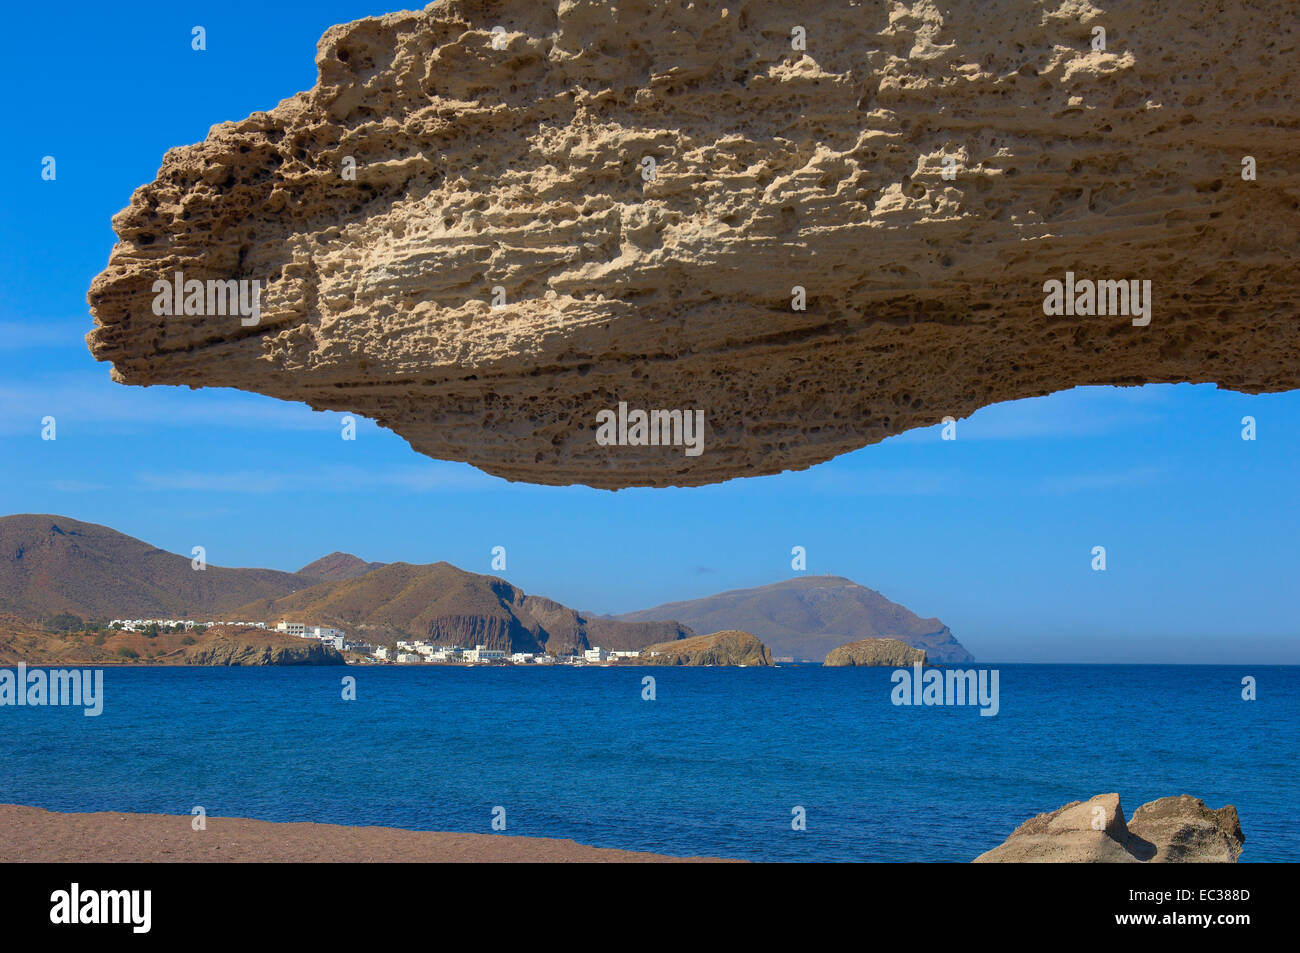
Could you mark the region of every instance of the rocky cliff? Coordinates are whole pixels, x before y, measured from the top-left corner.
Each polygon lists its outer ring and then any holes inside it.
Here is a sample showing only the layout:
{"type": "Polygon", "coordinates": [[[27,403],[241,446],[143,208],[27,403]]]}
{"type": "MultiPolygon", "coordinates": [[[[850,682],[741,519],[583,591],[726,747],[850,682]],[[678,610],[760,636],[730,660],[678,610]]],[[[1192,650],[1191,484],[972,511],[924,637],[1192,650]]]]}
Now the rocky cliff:
{"type": "Polygon", "coordinates": [[[839,646],[826,655],[824,666],[872,666],[909,667],[917,664],[926,665],[926,654],[924,650],[914,648],[906,643],[893,639],[869,638],[839,646]]]}
{"type": "Polygon", "coordinates": [[[651,645],[642,650],[638,663],[647,665],[694,666],[767,666],[773,664],[770,649],[752,634],[740,631],[724,631],[711,634],[651,645]]]}
{"type": "Polygon", "coordinates": [[[284,666],[307,665],[346,665],[342,655],[332,647],[312,639],[294,639],[290,642],[273,637],[265,638],[255,634],[215,639],[185,649],[183,664],[222,666],[284,666]]]}
{"type": "Polygon", "coordinates": [[[1118,793],[1073,802],[1053,812],[1040,814],[1019,826],[1003,844],[975,858],[976,863],[1013,862],[1131,863],[1136,862],[1237,862],[1245,839],[1235,808],[1230,805],[1212,811],[1199,799],[1186,795],[1162,798],[1140,806],[1126,824],[1118,793]]]}
{"type": "Polygon", "coordinates": [[[174,665],[327,665],[344,664],[344,658],[336,651],[318,642],[251,627],[215,626],[204,631],[196,630],[150,634],[112,630],[54,633],[10,615],[0,614],[0,664],[11,665],[21,661],[31,666],[174,665]]]}
{"type": "Polygon", "coordinates": [[[1264,0],[1237,15],[1215,0],[1184,0],[1174,15],[1157,3],[1102,0],[951,0],[945,4],[638,0],[439,0],[426,8],[331,27],[318,42],[316,86],[273,105],[287,90],[264,90],[268,110],[214,125],[204,142],[173,148],[113,222],[119,241],[87,295],[95,321],[88,346],[121,383],[233,387],[371,417],[432,457],[469,462],[512,480],[593,486],[692,485],[797,468],[994,403],[1085,385],[1194,381],[1255,393],[1300,387],[1300,339],[1293,319],[1300,296],[1300,172],[1296,162],[1294,5],[1264,0]],[[620,408],[705,413],[703,453],[688,456],[681,427],[653,436],[634,425],[612,447],[597,440],[597,415],[620,408]],[[1051,305],[1048,282],[1137,282],[1132,302],[1117,285],[1051,305]]]}

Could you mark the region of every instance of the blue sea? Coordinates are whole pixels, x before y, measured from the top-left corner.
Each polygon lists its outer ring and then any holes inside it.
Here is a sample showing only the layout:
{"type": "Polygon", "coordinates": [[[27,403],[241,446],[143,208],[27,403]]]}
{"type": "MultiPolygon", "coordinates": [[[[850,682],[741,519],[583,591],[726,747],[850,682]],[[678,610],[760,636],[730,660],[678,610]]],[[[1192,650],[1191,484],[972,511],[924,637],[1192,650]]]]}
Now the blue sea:
{"type": "Polygon", "coordinates": [[[196,804],[215,815],[489,833],[494,807],[504,807],[508,834],[569,838],[590,845],[770,861],[970,861],[1030,816],[1098,793],[1118,791],[1127,816],[1145,800],[1189,793],[1215,807],[1236,804],[1247,839],[1242,861],[1300,861],[1300,833],[1293,816],[1300,794],[1300,667],[987,665],[1000,673],[1000,711],[984,718],[976,707],[893,706],[889,670],[793,666],[769,668],[529,668],[383,667],[311,668],[105,668],[105,710],[97,719],[72,708],[0,707],[0,800],[64,811],[119,811],[188,814],[196,804]],[[1242,701],[1242,678],[1256,678],[1258,700],[1242,701]],[[357,698],[343,701],[340,679],[355,676],[357,698]],[[642,677],[656,678],[656,699],[642,700],[642,677]],[[796,806],[806,811],[806,830],[791,829],[796,806]]]}

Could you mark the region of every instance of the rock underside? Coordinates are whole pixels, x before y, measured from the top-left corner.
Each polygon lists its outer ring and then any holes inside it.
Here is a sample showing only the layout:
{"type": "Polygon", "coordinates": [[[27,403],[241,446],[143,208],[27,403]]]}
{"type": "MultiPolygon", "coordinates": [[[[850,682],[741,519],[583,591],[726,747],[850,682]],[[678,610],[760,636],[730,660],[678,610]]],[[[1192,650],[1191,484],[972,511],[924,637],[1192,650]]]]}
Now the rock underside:
{"type": "Polygon", "coordinates": [[[604,487],[702,484],[808,466],[903,431],[969,415],[981,406],[1082,385],[1198,381],[1252,393],[1300,387],[1300,338],[1295,329],[1300,196],[1294,7],[1277,0],[1226,13],[1217,1],[1187,0],[1174,15],[1150,3],[954,0],[944,5],[739,1],[735,3],[442,0],[424,9],[331,27],[318,44],[318,85],[250,118],[213,126],[205,142],[168,151],[158,173],[112,221],[120,241],[88,294],[96,324],[87,343],[121,383],[232,387],[373,418],[433,458],[466,461],[511,480],[604,487]],[[1046,316],[1043,284],[1069,273],[1086,280],[1150,280],[1153,307],[1146,327],[1126,315],[1046,316]],[[601,446],[596,416],[624,402],[631,409],[704,411],[703,453],[687,456],[684,446],[601,446]],[[257,325],[230,314],[155,315],[155,282],[183,279],[261,281],[257,325]],[[1257,180],[1242,179],[1243,156],[1255,158],[1257,180]],[[791,49],[795,26],[806,31],[807,51],[791,49]],[[1106,29],[1106,50],[1093,50],[1094,27],[1106,29]],[[807,310],[794,310],[794,286],[805,289],[807,310]]]}
{"type": "Polygon", "coordinates": [[[1098,795],[1087,801],[1073,802],[1053,812],[1037,815],[1018,827],[1003,844],[977,857],[974,862],[1091,862],[1114,863],[1147,862],[1237,862],[1245,839],[1235,807],[1229,805],[1212,811],[1199,799],[1186,795],[1162,798],[1140,806],[1126,824],[1118,793],[1098,795]]]}
{"type": "Polygon", "coordinates": [[[887,638],[868,638],[839,646],[827,654],[823,664],[827,666],[876,666],[903,667],[926,663],[926,652],[899,640],[887,638]]]}

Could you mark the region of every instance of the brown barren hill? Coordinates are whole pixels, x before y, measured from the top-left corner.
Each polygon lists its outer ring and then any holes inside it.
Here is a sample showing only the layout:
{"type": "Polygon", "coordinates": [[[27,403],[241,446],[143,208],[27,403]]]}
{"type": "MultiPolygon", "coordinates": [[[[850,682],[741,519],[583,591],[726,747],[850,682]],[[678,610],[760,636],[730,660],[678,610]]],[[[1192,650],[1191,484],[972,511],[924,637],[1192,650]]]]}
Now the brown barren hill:
{"type": "MultiPolygon", "coordinates": [[[[514,651],[572,653],[596,646],[611,650],[638,650],[646,645],[695,635],[692,630],[672,620],[625,622],[572,609],[545,597],[529,595],[501,578],[466,572],[446,562],[425,565],[369,563],[337,551],[293,573],[265,569],[193,568],[190,558],[167,552],[106,527],[58,516],[18,515],[0,518],[0,651],[18,646],[40,658],[62,657],[71,651],[83,658],[101,658],[94,635],[49,638],[41,628],[16,623],[37,623],[65,613],[82,619],[143,618],[276,622],[282,619],[339,626],[351,634],[382,642],[405,638],[514,651]]],[[[134,633],[108,633],[109,648],[168,655],[180,649],[168,635],[140,646],[134,633]]],[[[271,655],[293,660],[301,653],[268,642],[271,655]]]]}
{"type": "Polygon", "coordinates": [[[345,663],[343,656],[334,649],[319,642],[252,627],[217,626],[201,631],[162,632],[153,636],[140,632],[111,630],[51,633],[39,626],[10,615],[0,615],[0,665],[12,665],[21,662],[31,665],[69,666],[90,665],[336,665],[345,663]]]}
{"type": "Polygon", "coordinates": [[[956,663],[971,661],[971,654],[957,641],[948,627],[936,618],[923,618],[875,591],[844,577],[809,575],[750,589],[733,590],[698,599],[671,603],[615,617],[627,622],[674,618],[698,632],[737,629],[754,633],[779,657],[792,657],[799,660],[822,661],[828,652],[845,643],[866,638],[893,638],[925,651],[931,662],[956,663]]]}
{"type": "Polygon", "coordinates": [[[688,858],[587,846],[568,840],[485,834],[450,833],[298,822],[285,823],[236,818],[208,817],[206,831],[192,831],[192,816],[116,813],[60,813],[19,805],[0,805],[0,862],[152,863],[159,862],[322,862],[474,862],[478,863],[721,862],[721,858],[694,857],[688,858]]]}
{"type": "Polygon", "coordinates": [[[672,621],[636,623],[618,621],[582,613],[545,598],[529,595],[501,578],[467,572],[445,562],[423,565],[395,562],[354,579],[321,584],[282,598],[255,602],[239,608],[234,615],[264,621],[286,619],[338,626],[377,643],[412,637],[440,644],[535,653],[545,651],[567,654],[598,646],[611,650],[637,650],[651,643],[691,636],[695,632],[672,621]]]}
{"type": "Polygon", "coordinates": [[[316,582],[325,581],[337,581],[357,578],[385,565],[381,562],[367,562],[351,554],[336,551],[310,563],[297,571],[296,575],[307,577],[316,582]]]}
{"type": "Polygon", "coordinates": [[[992,404],[1083,386],[1206,381],[1251,394],[1300,387],[1299,167],[1296,160],[1295,0],[1261,0],[1241,8],[1215,0],[1163,4],[964,0],[917,4],[749,0],[737,4],[651,0],[634,3],[439,0],[424,8],[332,26],[318,41],[314,87],[265,89],[261,111],[212,126],[204,142],[173,147],[112,223],[119,241],[90,289],[90,350],[122,383],[230,387],[372,418],[430,457],[468,462],[509,480],[608,487],[702,484],[798,468],[992,404]],[[597,416],[621,406],[705,414],[703,453],[687,455],[683,427],[654,443],[632,428],[619,447],[598,441],[597,416]],[[156,314],[154,283],[177,274],[208,289],[205,308],[156,314]],[[253,324],[224,304],[231,285],[242,289],[253,324]],[[1082,282],[1064,309],[1046,285],[1082,282]],[[806,30],[806,51],[792,46],[794,26],[806,30]]]}
{"type": "Polygon", "coordinates": [[[258,598],[276,598],[310,585],[310,581],[294,574],[267,569],[233,569],[209,564],[201,571],[193,569],[190,557],[171,553],[106,527],[60,516],[24,514],[0,517],[0,611],[34,620],[66,612],[86,619],[99,618],[213,617],[258,598]]]}
{"type": "Polygon", "coordinates": [[[12,614],[2,613],[0,617],[0,666],[12,666],[19,662],[34,664],[45,664],[60,658],[70,647],[67,636],[50,632],[40,626],[12,614]]]}

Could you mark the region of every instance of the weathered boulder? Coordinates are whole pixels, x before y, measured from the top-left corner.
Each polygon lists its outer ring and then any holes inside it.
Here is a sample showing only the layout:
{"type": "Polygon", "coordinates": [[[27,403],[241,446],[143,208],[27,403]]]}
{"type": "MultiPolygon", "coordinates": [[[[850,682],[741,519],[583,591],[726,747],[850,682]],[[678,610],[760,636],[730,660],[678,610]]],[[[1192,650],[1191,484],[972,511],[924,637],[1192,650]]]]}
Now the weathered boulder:
{"type": "Polygon", "coordinates": [[[975,858],[975,863],[1018,862],[1124,863],[1135,862],[1235,862],[1239,858],[1245,838],[1233,805],[1212,811],[1201,800],[1187,795],[1162,798],[1139,807],[1127,825],[1118,794],[1112,793],[1074,802],[1052,812],[1037,815],[1019,826],[1003,844],[975,858]]]}
{"type": "Polygon", "coordinates": [[[215,125],[204,142],[167,151],[158,173],[112,221],[120,242],[91,288],[91,351],[122,383],[233,387],[371,417],[431,457],[468,462],[511,480],[599,486],[692,485],[809,466],[905,430],[963,417],[988,404],[1092,384],[1202,381],[1252,393],[1299,387],[1300,179],[1296,164],[1294,6],[1275,0],[1226,14],[1218,0],[1186,0],[1174,15],[1157,3],[954,0],[946,4],[637,0],[440,0],[426,8],[331,27],[318,44],[318,84],[246,119],[215,125]],[[1128,314],[1045,314],[1046,283],[1069,275],[1088,282],[1150,281],[1148,324],[1128,314]],[[702,412],[702,453],[688,454],[688,435],[671,420],[650,446],[632,411],[702,412]],[[602,444],[597,416],[623,405],[632,430],[602,444]],[[176,273],[185,281],[218,282],[172,315],[176,273]],[[244,281],[249,306],[232,315],[224,296],[244,281]]]}
{"type": "Polygon", "coordinates": [[[926,664],[926,652],[899,640],[887,638],[869,638],[841,645],[828,653],[824,661],[824,666],[874,666],[907,667],[926,664]]]}
{"type": "Polygon", "coordinates": [[[731,630],[651,645],[641,651],[637,662],[648,665],[695,666],[768,666],[772,664],[771,651],[756,637],[750,633],[736,630],[731,630]]]}
{"type": "Polygon", "coordinates": [[[1230,805],[1214,810],[1207,807],[1202,800],[1186,795],[1161,798],[1140,806],[1128,823],[1129,834],[1156,846],[1156,854],[1150,859],[1160,862],[1235,862],[1241,854],[1244,837],[1235,807],[1230,805]]]}

